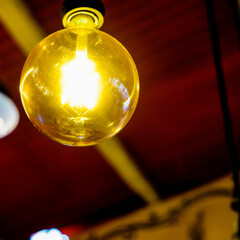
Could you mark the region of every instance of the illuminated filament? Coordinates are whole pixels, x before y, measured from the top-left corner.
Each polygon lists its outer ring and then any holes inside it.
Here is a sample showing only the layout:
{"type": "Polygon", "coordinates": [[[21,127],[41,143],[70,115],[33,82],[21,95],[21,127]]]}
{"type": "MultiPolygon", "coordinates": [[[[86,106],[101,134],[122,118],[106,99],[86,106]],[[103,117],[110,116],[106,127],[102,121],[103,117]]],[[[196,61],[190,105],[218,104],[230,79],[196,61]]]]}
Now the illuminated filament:
{"type": "Polygon", "coordinates": [[[100,77],[99,73],[95,69],[95,63],[88,58],[86,50],[76,51],[76,57],[72,60],[65,64],[62,68],[62,77],[61,88],[62,86],[61,103],[64,104],[68,104],[72,107],[77,107],[81,108],[84,107],[89,110],[94,108],[97,104],[99,99],[100,89],[100,77]]]}

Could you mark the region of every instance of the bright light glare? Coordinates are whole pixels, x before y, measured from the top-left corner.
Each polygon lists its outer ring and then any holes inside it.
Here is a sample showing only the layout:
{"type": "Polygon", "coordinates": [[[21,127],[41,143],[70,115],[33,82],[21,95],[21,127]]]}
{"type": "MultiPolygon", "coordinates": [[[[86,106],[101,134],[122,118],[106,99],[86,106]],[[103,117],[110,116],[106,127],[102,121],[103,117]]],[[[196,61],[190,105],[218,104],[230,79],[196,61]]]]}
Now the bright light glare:
{"type": "Polygon", "coordinates": [[[57,229],[51,229],[49,230],[43,230],[39,232],[36,233],[30,237],[30,240],[69,240],[69,237],[68,236],[63,234],[57,229]]]}
{"type": "Polygon", "coordinates": [[[84,107],[89,110],[94,108],[97,104],[99,98],[100,88],[100,75],[96,70],[95,63],[88,58],[87,54],[87,50],[81,50],[76,52],[76,57],[72,60],[65,64],[62,68],[62,77],[61,88],[62,86],[61,102],[63,105],[67,103],[72,107],[80,107],[78,108],[84,107]]]}

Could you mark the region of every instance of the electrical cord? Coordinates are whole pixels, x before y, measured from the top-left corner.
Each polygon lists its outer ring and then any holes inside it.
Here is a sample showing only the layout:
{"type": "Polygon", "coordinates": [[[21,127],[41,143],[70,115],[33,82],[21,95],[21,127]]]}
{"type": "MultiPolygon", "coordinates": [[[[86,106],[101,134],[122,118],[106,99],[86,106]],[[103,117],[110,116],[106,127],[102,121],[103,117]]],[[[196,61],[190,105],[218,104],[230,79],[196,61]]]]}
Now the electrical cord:
{"type": "Polygon", "coordinates": [[[233,197],[234,199],[232,203],[232,209],[238,213],[238,229],[236,234],[235,232],[235,237],[240,240],[240,195],[239,172],[239,161],[235,144],[234,139],[231,120],[230,112],[228,104],[227,92],[226,90],[224,74],[223,70],[221,53],[220,48],[219,36],[217,26],[214,4],[214,0],[206,0],[207,17],[211,40],[216,74],[217,76],[218,88],[222,113],[224,125],[225,136],[228,149],[229,157],[232,167],[233,181],[234,185],[233,192],[233,197]]]}

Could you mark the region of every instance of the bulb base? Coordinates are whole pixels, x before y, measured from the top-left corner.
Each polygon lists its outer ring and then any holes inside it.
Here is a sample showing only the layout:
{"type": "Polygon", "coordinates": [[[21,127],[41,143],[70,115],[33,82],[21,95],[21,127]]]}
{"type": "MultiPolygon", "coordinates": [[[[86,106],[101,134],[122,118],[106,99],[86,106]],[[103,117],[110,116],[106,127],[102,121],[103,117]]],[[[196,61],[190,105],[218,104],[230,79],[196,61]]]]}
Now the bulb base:
{"type": "Polygon", "coordinates": [[[66,26],[71,22],[72,18],[79,14],[86,14],[92,17],[94,21],[95,26],[99,29],[103,24],[104,20],[105,10],[103,3],[99,0],[65,0],[62,6],[61,10],[62,22],[64,27],[68,27],[66,26]]]}

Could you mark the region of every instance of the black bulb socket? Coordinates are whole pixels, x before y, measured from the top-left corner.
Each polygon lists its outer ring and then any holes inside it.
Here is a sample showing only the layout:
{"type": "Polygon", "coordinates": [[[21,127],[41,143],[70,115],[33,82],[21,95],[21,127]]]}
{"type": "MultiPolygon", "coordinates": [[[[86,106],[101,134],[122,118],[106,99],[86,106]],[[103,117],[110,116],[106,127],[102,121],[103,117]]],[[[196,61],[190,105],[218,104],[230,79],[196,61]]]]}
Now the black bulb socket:
{"type": "Polygon", "coordinates": [[[104,17],[105,13],[105,11],[104,4],[100,1],[102,0],[65,0],[62,5],[61,12],[61,14],[62,20],[65,15],[66,14],[70,11],[77,8],[84,7],[92,8],[98,10],[104,17]]]}

